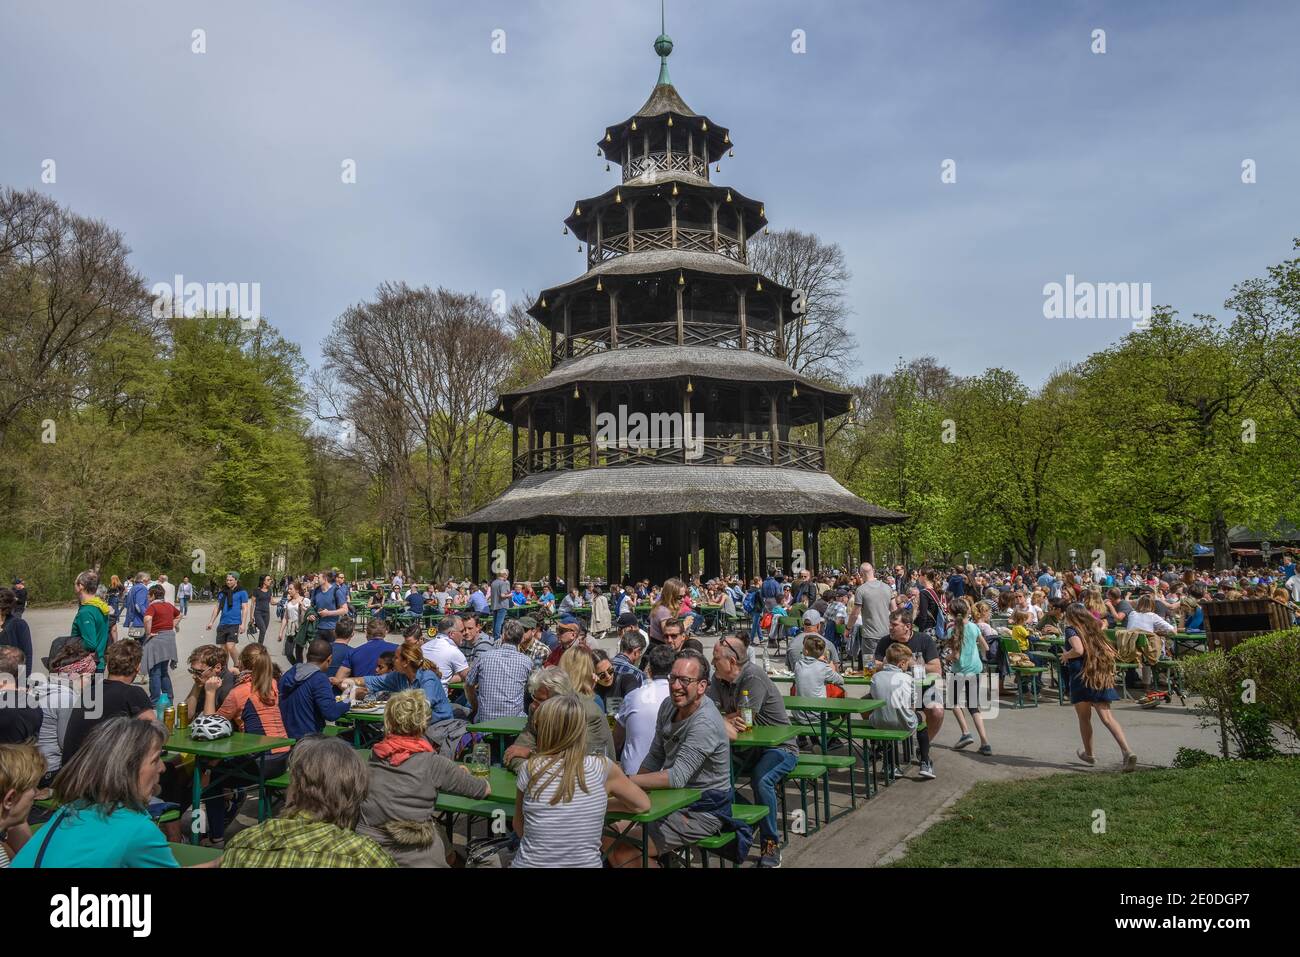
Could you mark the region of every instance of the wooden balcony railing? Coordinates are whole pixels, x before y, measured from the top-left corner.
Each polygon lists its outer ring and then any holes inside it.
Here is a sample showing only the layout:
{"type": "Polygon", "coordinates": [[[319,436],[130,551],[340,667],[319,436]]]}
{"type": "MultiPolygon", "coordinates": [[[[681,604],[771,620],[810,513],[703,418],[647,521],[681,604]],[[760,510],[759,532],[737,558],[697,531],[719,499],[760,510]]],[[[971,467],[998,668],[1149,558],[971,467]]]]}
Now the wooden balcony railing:
{"type": "Polygon", "coordinates": [[[633,156],[631,160],[623,169],[623,181],[627,182],[648,172],[653,173],[659,171],[675,171],[689,173],[707,180],[709,171],[708,165],[701,157],[682,151],[675,151],[669,155],[666,151],[655,151],[644,154],[633,156]]]}
{"type": "MultiPolygon", "coordinates": [[[[773,464],[773,442],[763,439],[705,438],[702,442],[693,439],[689,448],[623,448],[596,443],[596,468],[612,468],[650,464],[744,466],[769,466],[773,464]]],[[[576,443],[536,449],[516,456],[513,462],[513,479],[517,480],[529,474],[591,468],[591,444],[584,440],[576,443]]],[[[824,448],[779,441],[776,445],[776,465],[810,471],[825,471],[824,448]]]]}
{"type": "Polygon", "coordinates": [[[747,256],[744,247],[737,237],[719,229],[716,248],[714,234],[711,229],[679,226],[677,230],[677,244],[673,245],[673,232],[671,227],[648,229],[636,229],[630,234],[625,232],[602,236],[600,244],[590,243],[588,249],[588,268],[630,252],[666,249],[679,249],[717,253],[738,262],[747,263],[747,256]]]}
{"type": "MultiPolygon", "coordinates": [[[[677,322],[661,322],[619,325],[618,348],[686,345],[715,346],[739,350],[739,328],[738,324],[692,322],[684,323],[682,329],[682,342],[678,341],[677,322]]],[[[606,326],[575,334],[570,337],[571,356],[562,335],[557,337],[552,357],[553,365],[571,357],[575,358],[590,355],[610,349],[610,328],[606,326]]],[[[779,359],[778,341],[774,333],[749,329],[747,333],[746,348],[757,353],[779,359]]]]}

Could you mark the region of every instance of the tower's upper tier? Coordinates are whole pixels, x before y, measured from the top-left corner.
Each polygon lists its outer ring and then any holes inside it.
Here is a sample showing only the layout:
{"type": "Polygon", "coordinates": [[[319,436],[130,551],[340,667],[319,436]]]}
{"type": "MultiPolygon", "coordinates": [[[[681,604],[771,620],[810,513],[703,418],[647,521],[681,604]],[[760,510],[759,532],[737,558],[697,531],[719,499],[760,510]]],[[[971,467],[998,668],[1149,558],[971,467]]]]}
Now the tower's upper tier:
{"type": "Polygon", "coordinates": [[[608,161],[620,164],[624,181],[655,171],[671,171],[709,180],[709,165],[733,150],[729,131],[690,109],[672,84],[667,71],[667,56],[672,52],[672,40],[662,34],[655,40],[655,51],[661,56],[661,68],[658,81],[642,108],[626,120],[608,127],[598,143],[598,148],[608,161]]]}

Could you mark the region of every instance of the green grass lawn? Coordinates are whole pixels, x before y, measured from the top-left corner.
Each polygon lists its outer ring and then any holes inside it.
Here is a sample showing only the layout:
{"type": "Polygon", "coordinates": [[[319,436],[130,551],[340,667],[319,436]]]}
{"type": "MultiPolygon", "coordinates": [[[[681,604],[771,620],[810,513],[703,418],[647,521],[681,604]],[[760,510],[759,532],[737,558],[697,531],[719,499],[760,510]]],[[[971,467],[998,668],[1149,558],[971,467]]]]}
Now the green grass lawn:
{"type": "Polygon", "coordinates": [[[1300,756],[1266,760],[1217,762],[1185,770],[1163,769],[1124,774],[1064,774],[1028,781],[978,784],[952,808],[949,816],[912,842],[896,867],[1276,867],[1300,865],[1300,756]],[[1105,833],[1094,833],[1095,811],[1105,811],[1105,833]]]}

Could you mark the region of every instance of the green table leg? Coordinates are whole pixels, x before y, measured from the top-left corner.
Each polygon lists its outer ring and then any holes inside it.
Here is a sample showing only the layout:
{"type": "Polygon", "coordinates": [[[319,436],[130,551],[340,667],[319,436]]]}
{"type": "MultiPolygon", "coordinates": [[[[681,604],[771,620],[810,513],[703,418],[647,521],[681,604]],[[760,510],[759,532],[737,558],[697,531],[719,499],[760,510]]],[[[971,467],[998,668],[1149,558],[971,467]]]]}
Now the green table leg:
{"type": "Polygon", "coordinates": [[[192,804],[191,843],[197,845],[200,841],[200,818],[202,803],[201,769],[199,760],[196,756],[194,760],[194,771],[192,789],[192,804]]]}
{"type": "MultiPolygon", "coordinates": [[[[828,715],[824,710],[820,715],[821,749],[823,755],[826,755],[828,751],[828,715]]],[[[828,783],[830,778],[828,774],[826,780],[827,786],[823,789],[825,793],[824,800],[828,821],[831,813],[829,789],[828,783]]],[[[816,801],[816,793],[814,789],[814,804],[816,801]]]]}

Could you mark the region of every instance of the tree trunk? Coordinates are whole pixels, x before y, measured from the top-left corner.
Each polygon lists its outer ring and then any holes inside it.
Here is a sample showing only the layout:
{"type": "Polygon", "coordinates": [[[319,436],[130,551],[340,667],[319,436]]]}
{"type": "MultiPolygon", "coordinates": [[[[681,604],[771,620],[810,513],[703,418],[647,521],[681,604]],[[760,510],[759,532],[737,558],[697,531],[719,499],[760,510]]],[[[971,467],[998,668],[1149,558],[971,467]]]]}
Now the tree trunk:
{"type": "Polygon", "coordinates": [[[1211,523],[1211,532],[1213,539],[1214,557],[1216,570],[1233,567],[1227,538],[1228,528],[1222,508],[1216,508],[1211,523]]]}

